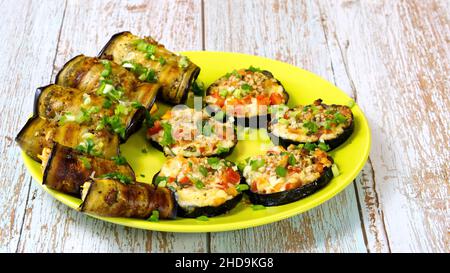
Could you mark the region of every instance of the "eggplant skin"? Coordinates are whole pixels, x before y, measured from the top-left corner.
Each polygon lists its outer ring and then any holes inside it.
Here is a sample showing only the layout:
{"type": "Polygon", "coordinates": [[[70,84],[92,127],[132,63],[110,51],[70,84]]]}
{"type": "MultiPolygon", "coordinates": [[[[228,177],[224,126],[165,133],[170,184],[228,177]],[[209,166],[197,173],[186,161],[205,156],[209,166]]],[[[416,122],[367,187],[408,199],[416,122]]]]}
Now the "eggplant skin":
{"type": "MultiPolygon", "coordinates": [[[[346,128],[344,130],[338,137],[330,140],[326,140],[323,142],[329,146],[329,150],[328,151],[335,149],[344,143],[352,134],[354,130],[354,122],[353,113],[352,116],[352,120],[349,126],[346,128]]],[[[276,135],[270,130],[270,125],[268,128],[268,134],[272,142],[276,145],[280,145],[286,148],[287,147],[292,144],[294,145],[305,144],[305,143],[283,138],[276,135]]],[[[318,145],[321,142],[317,141],[319,142],[312,142],[318,145]]]]}
{"type": "Polygon", "coordinates": [[[242,198],[243,194],[241,193],[231,199],[227,201],[219,206],[214,207],[214,206],[199,207],[189,208],[185,208],[179,207],[178,212],[178,216],[186,218],[194,218],[202,216],[212,217],[220,215],[225,213],[232,209],[239,203],[242,198]]]}
{"type": "MultiPolygon", "coordinates": [[[[239,194],[222,204],[218,206],[193,207],[188,208],[184,208],[178,205],[178,216],[186,218],[194,218],[202,216],[212,217],[220,215],[225,213],[229,211],[235,207],[241,200],[244,194],[240,193],[239,194]]],[[[160,172],[158,172],[153,176],[152,183],[155,184],[156,178],[160,172]]],[[[245,179],[240,172],[241,179],[240,184],[245,183],[245,179]]],[[[161,186],[157,188],[162,188],[161,186]]]]}
{"type": "Polygon", "coordinates": [[[323,188],[330,182],[333,177],[332,169],[328,167],[324,170],[324,174],[318,179],[312,182],[297,188],[285,191],[267,194],[261,194],[253,192],[250,190],[244,191],[249,197],[251,203],[266,206],[277,206],[286,204],[294,202],[306,197],[314,193],[323,188]]]}
{"type": "Polygon", "coordinates": [[[128,176],[135,180],[135,175],[132,169],[128,164],[122,165],[117,165],[114,161],[84,154],[70,148],[57,143],[54,143],[43,173],[43,184],[52,189],[77,197],[81,197],[81,185],[88,180],[92,173],[98,176],[109,173],[118,172],[128,176]],[[85,166],[85,162],[83,160],[88,162],[89,166],[85,166]]]}
{"type": "Polygon", "coordinates": [[[152,69],[156,72],[159,82],[163,87],[158,97],[168,103],[175,105],[186,102],[190,87],[200,73],[200,68],[189,60],[188,65],[185,69],[180,69],[178,62],[181,57],[168,50],[162,45],[157,42],[150,37],[145,37],[141,38],[128,31],[124,31],[113,35],[102,49],[98,55],[101,58],[108,59],[120,64],[126,61],[130,61],[139,64],[148,69],[152,69]],[[165,64],[160,64],[157,62],[148,60],[144,56],[145,54],[139,51],[134,47],[133,42],[140,39],[144,40],[156,46],[157,50],[157,54],[165,59],[165,64]],[[133,60],[128,57],[131,52],[135,52],[133,60]]]}
{"type": "MultiPolygon", "coordinates": [[[[232,154],[236,145],[231,148],[230,148],[228,152],[226,152],[218,154],[213,154],[205,157],[216,157],[225,158],[232,154]]],[[[153,147],[159,151],[163,153],[165,153],[164,150],[163,146],[162,146],[157,142],[153,140],[149,139],[148,140],[153,147]]],[[[172,156],[170,155],[165,155],[168,156],[172,156]]]]}
{"type": "Polygon", "coordinates": [[[157,188],[150,184],[136,182],[126,185],[118,181],[109,179],[97,179],[83,183],[83,190],[82,203],[79,209],[83,212],[101,216],[114,217],[120,217],[144,219],[148,219],[154,210],[159,211],[159,219],[172,219],[176,218],[177,212],[177,206],[172,192],[165,188],[157,188]]]}

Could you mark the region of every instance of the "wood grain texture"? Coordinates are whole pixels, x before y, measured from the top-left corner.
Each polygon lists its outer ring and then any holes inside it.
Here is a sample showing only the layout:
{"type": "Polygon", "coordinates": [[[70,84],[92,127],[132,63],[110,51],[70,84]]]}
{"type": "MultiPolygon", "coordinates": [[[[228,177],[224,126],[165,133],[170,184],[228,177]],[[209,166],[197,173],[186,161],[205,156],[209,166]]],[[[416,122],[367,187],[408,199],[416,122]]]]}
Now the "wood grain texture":
{"type": "Polygon", "coordinates": [[[28,197],[31,178],[27,172],[19,155],[19,149],[14,142],[14,138],[32,111],[32,102],[36,87],[49,83],[55,53],[58,33],[63,13],[53,0],[43,3],[37,1],[31,2],[27,5],[20,5],[15,1],[0,1],[0,8],[3,12],[0,21],[0,32],[3,40],[0,44],[1,63],[0,68],[0,77],[2,81],[0,88],[0,109],[1,113],[0,130],[0,152],[1,156],[0,175],[0,252],[12,252],[16,251],[22,227],[26,204],[28,197]]]}
{"type": "MultiPolygon", "coordinates": [[[[241,1],[205,1],[205,50],[233,51],[259,55],[287,62],[311,71],[333,82],[335,77],[324,31],[321,22],[321,16],[319,8],[315,3],[307,1],[241,1]]],[[[319,207],[305,213],[280,222],[260,227],[233,232],[211,234],[211,250],[219,252],[231,252],[235,251],[250,252],[367,252],[354,189],[351,185],[339,195],[319,207]]]]}
{"type": "MultiPolygon", "coordinates": [[[[132,1],[127,3],[116,1],[68,1],[58,46],[54,74],[68,60],[77,54],[96,55],[101,48],[113,34],[121,31],[128,30],[141,35],[152,35],[166,45],[170,49],[177,50],[201,49],[201,6],[200,1],[132,1]]],[[[185,234],[152,232],[127,228],[97,220],[72,210],[55,200],[34,183],[31,189],[32,194],[26,209],[25,222],[18,250],[22,252],[171,252],[207,252],[207,234],[185,234]]],[[[45,69],[50,74],[52,69],[45,69]]]]}
{"type": "MultiPolygon", "coordinates": [[[[325,22],[328,27],[328,35],[336,46],[340,48],[349,77],[355,90],[358,103],[364,109],[372,128],[373,140],[370,164],[363,172],[363,179],[358,186],[365,225],[371,229],[380,225],[380,220],[384,223],[388,245],[393,252],[449,252],[448,234],[449,144],[449,62],[449,1],[327,1],[323,1],[321,6],[326,17],[325,22]],[[378,216],[371,213],[376,210],[380,212],[378,216]]],[[[372,245],[376,249],[384,249],[386,241],[381,238],[382,245],[372,245]]]]}

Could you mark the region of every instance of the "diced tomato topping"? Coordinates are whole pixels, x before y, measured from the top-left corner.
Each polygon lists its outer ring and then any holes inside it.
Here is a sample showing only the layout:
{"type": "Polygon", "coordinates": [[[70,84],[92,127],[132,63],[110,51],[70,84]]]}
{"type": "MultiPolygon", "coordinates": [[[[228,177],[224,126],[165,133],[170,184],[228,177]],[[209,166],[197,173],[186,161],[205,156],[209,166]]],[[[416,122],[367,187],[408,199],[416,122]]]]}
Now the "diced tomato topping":
{"type": "Polygon", "coordinates": [[[270,104],[273,105],[281,104],[283,103],[283,99],[284,99],[282,95],[278,93],[272,93],[270,96],[270,104]]]}
{"type": "Polygon", "coordinates": [[[258,105],[268,105],[270,104],[270,100],[269,97],[268,97],[264,95],[258,95],[257,97],[257,101],[258,105]]]}
{"type": "Polygon", "coordinates": [[[169,183],[174,182],[176,180],[175,177],[169,177],[168,180],[169,183]]]}
{"type": "Polygon", "coordinates": [[[155,134],[159,132],[162,128],[161,123],[160,125],[160,121],[155,121],[153,127],[149,128],[148,128],[147,132],[148,136],[149,134],[150,136],[155,134]]]}
{"type": "Polygon", "coordinates": [[[251,104],[252,102],[252,96],[249,95],[245,96],[242,100],[241,98],[242,103],[240,104],[251,104]]]}
{"type": "Polygon", "coordinates": [[[250,189],[251,187],[251,191],[253,192],[257,192],[257,185],[256,181],[252,183],[250,189]]]}
{"type": "Polygon", "coordinates": [[[201,153],[203,153],[205,151],[205,147],[199,147],[200,154],[201,153]]]}
{"type": "Polygon", "coordinates": [[[190,179],[186,176],[185,176],[179,180],[179,183],[183,184],[187,184],[190,183],[190,179]]]}
{"type": "Polygon", "coordinates": [[[226,184],[230,183],[233,184],[237,184],[239,183],[241,178],[239,173],[231,168],[227,168],[225,171],[224,175],[223,179],[224,178],[226,184]]]}

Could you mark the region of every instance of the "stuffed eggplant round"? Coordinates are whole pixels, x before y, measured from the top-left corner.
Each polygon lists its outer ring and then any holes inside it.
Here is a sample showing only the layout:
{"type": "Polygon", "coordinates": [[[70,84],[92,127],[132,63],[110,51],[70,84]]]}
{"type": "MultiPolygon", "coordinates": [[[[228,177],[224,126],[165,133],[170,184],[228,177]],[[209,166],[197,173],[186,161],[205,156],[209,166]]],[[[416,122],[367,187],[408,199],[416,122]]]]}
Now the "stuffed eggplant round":
{"type": "Polygon", "coordinates": [[[251,67],[246,69],[235,70],[221,77],[208,87],[206,94],[205,100],[208,106],[207,110],[215,115],[219,113],[227,118],[233,118],[236,123],[246,127],[266,127],[269,118],[268,111],[269,107],[275,105],[286,104],[289,98],[287,93],[281,83],[268,71],[258,69],[258,68],[251,67]]]}
{"type": "Polygon", "coordinates": [[[268,129],[273,142],[286,147],[291,144],[310,143],[314,143],[328,147],[328,150],[332,150],[346,141],[352,134],[354,127],[354,121],[352,112],[350,107],[341,105],[329,105],[323,104],[321,99],[317,99],[312,105],[300,106],[290,109],[285,108],[281,113],[277,113],[278,117],[273,119],[269,124],[268,129]]]}
{"type": "Polygon", "coordinates": [[[286,149],[281,146],[276,146],[268,150],[266,154],[250,157],[242,167],[244,180],[249,185],[249,189],[246,193],[249,195],[250,201],[254,204],[260,204],[266,206],[276,206],[294,202],[311,194],[324,187],[332,179],[333,175],[331,168],[333,163],[332,158],[328,156],[326,152],[318,148],[307,148],[291,145],[286,149]]]}
{"type": "Polygon", "coordinates": [[[172,156],[180,155],[186,157],[202,157],[217,156],[224,157],[230,154],[237,143],[237,138],[233,123],[229,122],[223,123],[209,116],[202,110],[197,110],[187,107],[177,106],[168,111],[160,118],[154,121],[152,127],[148,128],[147,133],[147,137],[152,144],[167,155],[172,156]]]}
{"type": "Polygon", "coordinates": [[[148,82],[159,82],[163,87],[160,94],[161,98],[165,101],[172,104],[178,104],[185,101],[191,85],[195,80],[200,72],[200,68],[189,60],[187,57],[178,55],[168,50],[162,45],[150,37],[141,38],[129,32],[120,32],[112,37],[99,54],[99,57],[109,59],[123,66],[135,74],[141,81],[148,82]]]}
{"type": "Polygon", "coordinates": [[[175,193],[175,197],[179,207],[178,215],[182,217],[193,218],[201,216],[206,216],[210,217],[222,214],[230,210],[235,207],[242,197],[242,193],[238,190],[241,180],[241,176],[235,164],[229,161],[215,157],[198,157],[186,158],[179,156],[168,159],[162,167],[160,172],[155,175],[152,182],[160,187],[167,187],[175,193]]]}

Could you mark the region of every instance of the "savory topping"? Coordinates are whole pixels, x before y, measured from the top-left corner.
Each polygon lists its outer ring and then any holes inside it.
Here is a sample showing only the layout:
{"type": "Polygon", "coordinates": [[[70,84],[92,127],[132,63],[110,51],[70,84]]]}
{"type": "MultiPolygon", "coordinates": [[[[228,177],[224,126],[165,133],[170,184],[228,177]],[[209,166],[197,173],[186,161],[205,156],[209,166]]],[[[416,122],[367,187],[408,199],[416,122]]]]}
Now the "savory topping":
{"type": "Polygon", "coordinates": [[[100,178],[111,179],[117,180],[118,181],[124,184],[128,185],[133,183],[133,179],[130,177],[122,173],[116,172],[111,172],[113,173],[109,173],[101,175],[100,178]]]}
{"type": "Polygon", "coordinates": [[[189,108],[175,108],[165,113],[160,119],[152,121],[152,125],[147,130],[147,138],[161,146],[166,155],[179,155],[187,157],[197,156],[207,156],[224,154],[230,151],[236,144],[237,140],[235,134],[233,123],[222,123],[213,118],[209,117],[204,111],[199,111],[189,108]]]}
{"type": "Polygon", "coordinates": [[[232,162],[217,158],[196,158],[198,157],[186,158],[179,156],[167,159],[161,170],[154,180],[154,184],[160,187],[166,187],[170,189],[174,192],[179,205],[184,208],[194,207],[219,206],[231,199],[240,194],[238,188],[241,178],[237,168],[232,162]]]}
{"type": "Polygon", "coordinates": [[[303,147],[291,145],[286,149],[280,146],[276,146],[268,150],[266,154],[251,157],[247,159],[243,168],[243,175],[252,192],[263,194],[275,193],[298,188],[315,181],[323,175],[326,168],[332,167],[332,159],[328,156],[326,152],[318,148],[312,150],[308,150],[303,147]]]}
{"type": "Polygon", "coordinates": [[[208,104],[216,106],[223,110],[229,115],[237,117],[249,117],[267,114],[267,106],[274,105],[285,104],[287,100],[284,88],[270,73],[251,66],[250,68],[246,69],[235,70],[220,78],[208,88],[208,93],[205,99],[208,104]]]}
{"type": "MultiPolygon", "coordinates": [[[[350,127],[353,121],[353,116],[351,110],[348,106],[338,105],[325,105],[320,99],[315,101],[312,105],[298,106],[292,109],[284,108],[278,111],[272,111],[278,117],[272,121],[269,128],[275,136],[301,143],[324,141],[335,139],[345,132],[346,128],[350,127]]],[[[327,150],[324,143],[319,143],[321,149],[327,150]]]]}

